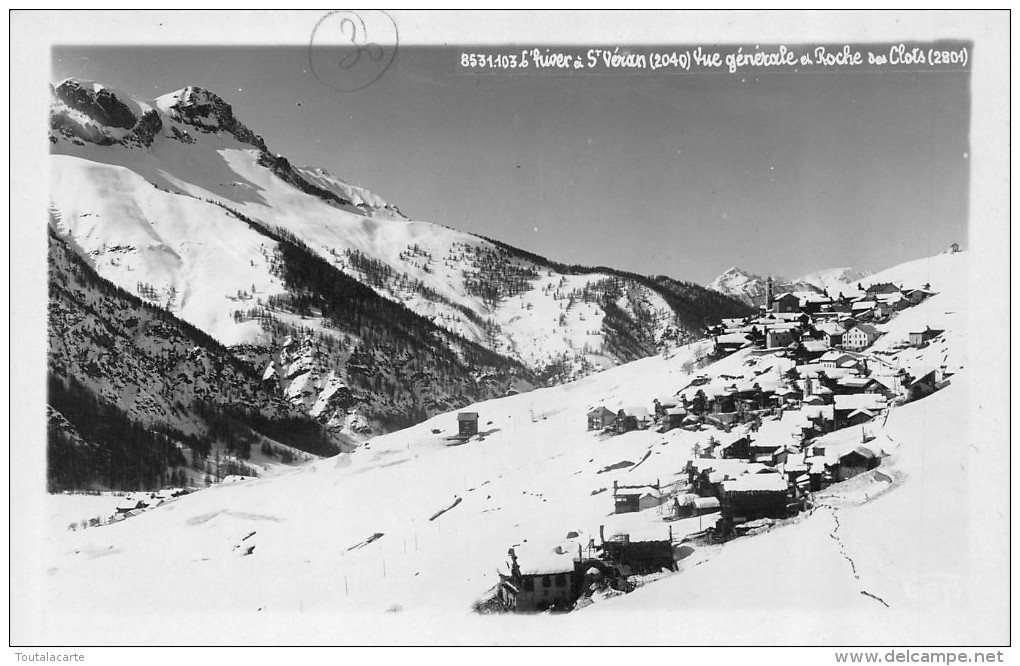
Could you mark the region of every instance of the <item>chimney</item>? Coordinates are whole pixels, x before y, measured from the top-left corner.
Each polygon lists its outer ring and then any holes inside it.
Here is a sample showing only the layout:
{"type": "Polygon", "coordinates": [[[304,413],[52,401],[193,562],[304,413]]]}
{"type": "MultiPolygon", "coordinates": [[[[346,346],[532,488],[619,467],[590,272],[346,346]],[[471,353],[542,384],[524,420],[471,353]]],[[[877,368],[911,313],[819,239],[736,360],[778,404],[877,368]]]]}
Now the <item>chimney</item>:
{"type": "Polygon", "coordinates": [[[604,533],[604,525],[599,525],[599,530],[600,540],[603,545],[605,544],[604,533]]]}

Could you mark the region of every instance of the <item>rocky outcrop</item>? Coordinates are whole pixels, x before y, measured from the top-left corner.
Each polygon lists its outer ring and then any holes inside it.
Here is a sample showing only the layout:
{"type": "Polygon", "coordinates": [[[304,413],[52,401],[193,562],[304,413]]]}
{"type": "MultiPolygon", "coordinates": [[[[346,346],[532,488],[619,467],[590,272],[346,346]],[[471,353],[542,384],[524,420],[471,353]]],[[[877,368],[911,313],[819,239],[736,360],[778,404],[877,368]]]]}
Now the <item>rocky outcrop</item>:
{"type": "Polygon", "coordinates": [[[162,129],[163,125],[158,113],[154,110],[150,110],[144,114],[135,128],[134,134],[142,145],[149,147],[162,129]]]}
{"type": "Polygon", "coordinates": [[[190,125],[203,132],[227,132],[240,141],[253,146],[264,152],[268,150],[262,137],[251,131],[235,117],[231,106],[216,94],[200,87],[190,86],[168,96],[171,102],[167,108],[168,115],[174,120],[190,125]]]}
{"type": "Polygon", "coordinates": [[[103,126],[125,129],[132,129],[139,120],[126,103],[118,98],[115,93],[105,88],[97,90],[74,79],[68,79],[57,86],[54,90],[55,96],[70,108],[82,112],[103,126]]]}

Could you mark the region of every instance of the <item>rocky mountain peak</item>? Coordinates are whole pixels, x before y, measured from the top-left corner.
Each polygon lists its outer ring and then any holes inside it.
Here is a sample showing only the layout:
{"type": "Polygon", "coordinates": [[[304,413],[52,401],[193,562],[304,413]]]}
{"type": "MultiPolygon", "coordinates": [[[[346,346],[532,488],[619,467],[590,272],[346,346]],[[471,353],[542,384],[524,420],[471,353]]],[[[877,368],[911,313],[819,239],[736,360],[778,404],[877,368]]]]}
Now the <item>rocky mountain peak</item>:
{"type": "Polygon", "coordinates": [[[53,89],[54,96],[68,107],[85,114],[103,126],[125,129],[131,129],[137,124],[138,118],[132,111],[131,106],[115,92],[97,83],[70,78],[63,81],[53,89]]]}
{"type": "Polygon", "coordinates": [[[232,135],[240,141],[254,146],[263,151],[267,150],[266,145],[261,136],[254,133],[235,117],[231,105],[213,92],[199,86],[189,86],[172,93],[159,97],[156,101],[157,106],[172,119],[192,126],[204,132],[213,132],[224,131],[232,135]]]}

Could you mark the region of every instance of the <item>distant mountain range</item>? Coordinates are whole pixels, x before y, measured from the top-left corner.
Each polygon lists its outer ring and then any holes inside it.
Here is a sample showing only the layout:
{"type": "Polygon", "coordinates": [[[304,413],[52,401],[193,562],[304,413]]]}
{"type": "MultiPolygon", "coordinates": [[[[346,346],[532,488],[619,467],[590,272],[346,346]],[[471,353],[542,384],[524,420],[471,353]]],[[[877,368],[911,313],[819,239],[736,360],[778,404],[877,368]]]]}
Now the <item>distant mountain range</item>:
{"type": "MultiPolygon", "coordinates": [[[[745,302],[689,282],[598,267],[568,266],[499,242],[407,217],[397,206],[320,168],[295,166],[239,120],[228,103],[211,91],[191,86],[149,101],[87,80],[68,79],[51,88],[51,280],[88,273],[87,301],[95,305],[96,330],[109,329],[110,335],[85,335],[68,350],[51,320],[50,377],[68,391],[84,391],[131,422],[166,431],[179,444],[183,433],[211,440],[211,451],[238,451],[231,438],[250,439],[253,465],[264,447],[291,445],[272,426],[234,413],[242,402],[271,422],[302,417],[322,431],[292,445],[317,453],[352,446],[362,440],[480,400],[571,379],[672,348],[700,337],[706,324],[750,311],[745,302]],[[210,375],[208,388],[198,367],[171,365],[176,382],[149,381],[150,374],[165,377],[166,367],[139,362],[128,368],[109,357],[108,337],[126,348],[117,353],[125,359],[151,357],[153,341],[129,331],[115,312],[127,320],[160,320],[183,336],[159,363],[177,363],[187,345],[236,370],[228,376],[210,375]],[[213,428],[229,414],[237,433],[213,428]],[[230,398],[216,399],[212,386],[230,398]]],[[[55,422],[77,427],[75,420],[53,405],[55,422]]],[[[66,294],[51,292],[51,307],[65,302],[66,294]]]]}
{"type": "MultiPolygon", "coordinates": [[[[772,275],[774,294],[778,295],[784,292],[826,292],[835,297],[845,288],[855,289],[857,282],[871,274],[866,271],[859,271],[849,268],[834,268],[814,272],[792,280],[772,275]]],[[[767,277],[755,275],[737,267],[732,267],[708,284],[708,288],[738,299],[754,307],[759,307],[765,303],[767,277]]]]}

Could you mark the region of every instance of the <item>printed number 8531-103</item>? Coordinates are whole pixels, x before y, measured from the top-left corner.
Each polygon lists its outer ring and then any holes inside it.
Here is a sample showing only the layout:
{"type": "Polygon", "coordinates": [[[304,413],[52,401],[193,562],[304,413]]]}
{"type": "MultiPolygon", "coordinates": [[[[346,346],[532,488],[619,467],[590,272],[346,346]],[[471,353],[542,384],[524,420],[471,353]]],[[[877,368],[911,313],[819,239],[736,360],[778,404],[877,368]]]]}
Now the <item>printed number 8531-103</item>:
{"type": "Polygon", "coordinates": [[[529,64],[527,60],[523,55],[513,54],[495,54],[467,53],[465,52],[460,54],[460,66],[465,68],[478,69],[519,69],[528,68],[529,64]]]}

